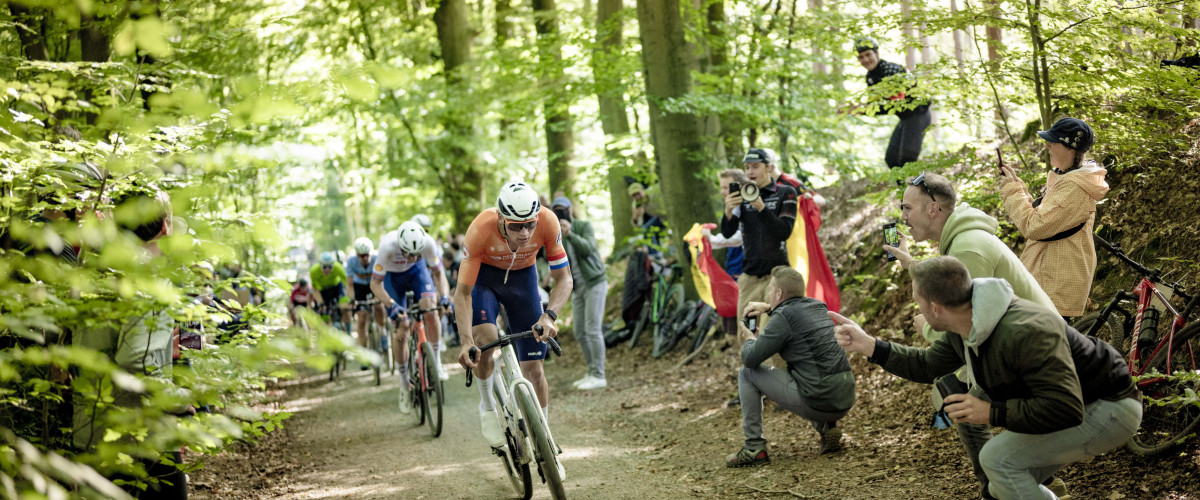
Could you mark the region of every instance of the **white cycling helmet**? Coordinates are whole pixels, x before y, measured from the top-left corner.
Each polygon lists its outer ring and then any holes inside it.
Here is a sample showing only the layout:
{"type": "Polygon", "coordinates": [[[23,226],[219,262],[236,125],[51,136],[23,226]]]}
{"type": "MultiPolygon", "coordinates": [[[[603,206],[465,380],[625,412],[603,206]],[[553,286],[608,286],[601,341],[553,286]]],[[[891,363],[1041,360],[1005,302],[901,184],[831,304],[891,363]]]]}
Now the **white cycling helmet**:
{"type": "Polygon", "coordinates": [[[397,237],[397,241],[402,252],[411,255],[417,255],[424,249],[426,242],[426,234],[423,228],[417,223],[410,220],[401,224],[396,233],[397,237]]]}
{"type": "Polygon", "coordinates": [[[415,214],[410,220],[419,224],[423,228],[427,230],[433,225],[429,217],[424,214],[415,214]]]}
{"type": "Polygon", "coordinates": [[[537,219],[540,208],[540,201],[536,192],[529,186],[522,182],[511,182],[503,186],[497,199],[497,208],[504,219],[515,222],[523,222],[537,219]]]}
{"type": "Polygon", "coordinates": [[[365,237],[361,237],[356,239],[353,246],[355,251],[357,255],[363,255],[368,254],[373,251],[373,241],[365,237]]]}

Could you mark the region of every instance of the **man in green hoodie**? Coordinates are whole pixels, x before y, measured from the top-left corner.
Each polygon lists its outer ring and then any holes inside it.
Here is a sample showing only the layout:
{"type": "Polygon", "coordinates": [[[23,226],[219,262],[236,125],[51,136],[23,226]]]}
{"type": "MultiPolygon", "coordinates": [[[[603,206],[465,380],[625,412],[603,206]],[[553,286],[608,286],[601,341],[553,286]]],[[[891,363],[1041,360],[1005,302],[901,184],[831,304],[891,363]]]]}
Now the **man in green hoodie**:
{"type": "MultiPolygon", "coordinates": [[[[1016,296],[1055,310],[1055,305],[1013,251],[995,235],[998,228],[998,220],[965,203],[958,203],[955,186],[944,176],[934,173],[923,173],[907,181],[901,204],[902,220],[908,227],[914,241],[936,241],[940,255],[954,257],[965,265],[972,277],[981,278],[989,277],[1002,278],[1010,284],[1016,296]]],[[[987,497],[988,479],[979,461],[979,452],[992,436],[989,426],[959,423],[956,429],[973,466],[974,473],[980,483],[983,496],[987,497]]],[[[884,249],[892,252],[904,269],[910,269],[918,261],[909,254],[906,239],[901,235],[899,248],[884,245],[884,249]]],[[[915,322],[927,340],[934,343],[946,334],[926,324],[924,315],[917,315],[915,322]]],[[[1061,481],[1055,481],[1055,492],[1066,493],[1061,481]]],[[[987,396],[976,390],[972,394],[983,399],[987,396]]],[[[960,373],[958,379],[965,379],[964,374],[960,373]]]]}
{"type": "Polygon", "coordinates": [[[952,257],[938,257],[915,264],[910,270],[913,280],[913,298],[932,327],[949,333],[923,349],[880,341],[865,333],[857,324],[831,311],[828,315],[836,322],[835,339],[848,352],[860,352],[892,374],[920,383],[930,383],[966,364],[969,385],[989,398],[978,398],[974,392],[944,394],[944,409],[955,422],[1004,427],[1008,430],[984,445],[980,458],[990,482],[987,498],[1060,498],[1044,485],[1055,471],[1071,463],[1087,460],[1124,444],[1138,430],[1142,415],[1141,398],[1122,356],[1112,347],[1094,337],[1084,336],[1066,323],[1055,310],[1017,297],[1007,282],[993,278],[972,278],[963,263],[952,257]]]}
{"type": "Polygon", "coordinates": [[[583,390],[601,389],[606,387],[605,364],[606,349],[601,325],[607,292],[607,284],[605,268],[599,252],[591,223],[574,218],[572,204],[568,198],[561,196],[554,199],[552,208],[559,220],[563,246],[569,261],[575,263],[570,267],[576,287],[572,294],[573,328],[588,368],[586,375],[572,384],[577,388],[583,390]]]}

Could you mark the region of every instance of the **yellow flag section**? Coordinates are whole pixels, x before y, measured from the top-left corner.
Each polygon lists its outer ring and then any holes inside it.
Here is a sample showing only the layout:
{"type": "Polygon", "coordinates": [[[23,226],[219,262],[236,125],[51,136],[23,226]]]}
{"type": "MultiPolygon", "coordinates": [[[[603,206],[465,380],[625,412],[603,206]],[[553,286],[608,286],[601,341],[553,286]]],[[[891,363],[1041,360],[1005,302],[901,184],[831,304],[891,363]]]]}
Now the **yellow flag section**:
{"type": "MultiPolygon", "coordinates": [[[[703,236],[701,224],[695,224],[684,236],[691,259],[691,272],[697,292],[702,301],[715,309],[721,317],[736,317],[737,303],[737,285],[724,269],[718,265],[712,255],[711,243],[703,236]]],[[[710,225],[710,230],[715,229],[715,225],[710,225]]]]}
{"type": "Polygon", "coordinates": [[[840,292],[817,235],[820,224],[820,209],[810,196],[799,196],[795,226],[787,242],[789,263],[803,275],[806,285],[806,295],[824,302],[830,311],[840,312],[840,292]]]}

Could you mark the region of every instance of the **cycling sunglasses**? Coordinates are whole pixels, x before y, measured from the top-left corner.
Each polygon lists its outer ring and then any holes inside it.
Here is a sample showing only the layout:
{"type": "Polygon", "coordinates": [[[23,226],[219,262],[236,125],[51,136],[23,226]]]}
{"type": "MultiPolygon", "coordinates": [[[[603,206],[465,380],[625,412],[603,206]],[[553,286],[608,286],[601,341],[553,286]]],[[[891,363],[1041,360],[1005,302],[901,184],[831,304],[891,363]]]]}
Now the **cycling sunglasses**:
{"type": "Polygon", "coordinates": [[[320,267],[323,270],[332,270],[334,266],[330,265],[326,266],[327,265],[324,265],[320,267]]]}
{"type": "Polygon", "coordinates": [[[925,173],[921,172],[918,176],[913,179],[910,184],[914,186],[919,186],[923,188],[923,189],[931,199],[932,201],[937,202],[937,201],[927,184],[925,182],[925,173]]]}
{"type": "Polygon", "coordinates": [[[537,227],[537,220],[533,220],[528,222],[520,223],[516,223],[506,222],[506,227],[509,232],[519,232],[526,229],[532,230],[537,227]]]}

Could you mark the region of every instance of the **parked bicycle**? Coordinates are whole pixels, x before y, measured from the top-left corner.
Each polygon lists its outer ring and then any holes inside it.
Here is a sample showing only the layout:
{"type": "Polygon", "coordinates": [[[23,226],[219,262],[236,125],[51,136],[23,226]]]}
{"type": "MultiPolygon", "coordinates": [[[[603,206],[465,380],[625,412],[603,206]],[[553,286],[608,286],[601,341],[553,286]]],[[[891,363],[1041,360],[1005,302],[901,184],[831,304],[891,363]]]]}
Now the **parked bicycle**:
{"type": "Polygon", "coordinates": [[[642,334],[647,328],[651,329],[653,338],[656,346],[663,342],[662,336],[666,334],[665,321],[678,311],[684,304],[684,290],[682,284],[678,283],[678,276],[681,270],[678,265],[673,264],[669,266],[653,266],[656,268],[648,302],[644,304],[638,320],[634,324],[629,342],[630,348],[635,347],[642,334]]]}
{"type": "Polygon", "coordinates": [[[418,421],[416,425],[422,425],[428,422],[433,436],[438,438],[442,431],[443,417],[442,413],[444,401],[443,385],[436,372],[436,366],[438,353],[433,350],[432,345],[427,339],[422,315],[427,312],[436,310],[436,308],[426,309],[420,308],[413,292],[409,291],[406,295],[408,307],[407,314],[412,324],[409,334],[408,365],[408,380],[400,380],[400,405],[410,404],[418,421]],[[405,387],[409,388],[406,395],[405,387]]]}
{"type": "Polygon", "coordinates": [[[1080,331],[1099,338],[1127,353],[1128,365],[1143,395],[1144,412],[1141,427],[1126,445],[1132,451],[1145,456],[1155,455],[1181,443],[1195,431],[1200,420],[1200,408],[1194,400],[1194,392],[1200,392],[1200,379],[1174,376],[1197,370],[1196,355],[1200,345],[1200,323],[1187,324],[1200,304],[1200,293],[1189,294],[1179,282],[1168,283],[1162,278],[1161,269],[1150,269],[1127,256],[1119,246],[1095,236],[1094,241],[1133,269],[1141,277],[1132,293],[1120,290],[1100,312],[1082,316],[1073,325],[1080,331]],[[1173,295],[1187,304],[1180,313],[1172,303],[1173,295]],[[1191,398],[1185,397],[1188,390],[1193,391],[1191,398]]]}
{"type": "Polygon", "coordinates": [[[651,354],[655,358],[659,358],[675,349],[680,343],[684,344],[689,353],[700,349],[715,323],[718,316],[715,310],[702,301],[688,301],[676,310],[674,314],[662,324],[661,333],[655,336],[655,343],[651,354]]]}
{"type": "MultiPolygon", "coordinates": [[[[540,476],[549,489],[553,499],[566,499],[563,485],[564,471],[558,457],[561,452],[553,441],[548,424],[545,419],[532,384],[523,377],[512,343],[517,340],[534,336],[533,330],[511,335],[505,335],[500,331],[499,339],[480,348],[472,347],[469,352],[472,361],[476,361],[481,353],[485,353],[494,348],[500,347],[499,360],[494,374],[493,393],[497,409],[496,414],[505,435],[506,445],[500,449],[493,448],[493,453],[500,457],[513,488],[520,497],[526,500],[532,497],[532,481],[529,462],[535,462],[540,476]]],[[[549,338],[548,343],[555,354],[561,356],[561,348],[553,338],[549,338]]],[[[472,384],[473,371],[468,369],[466,373],[468,387],[472,384]]],[[[541,333],[541,325],[535,325],[533,329],[541,333]]]]}

